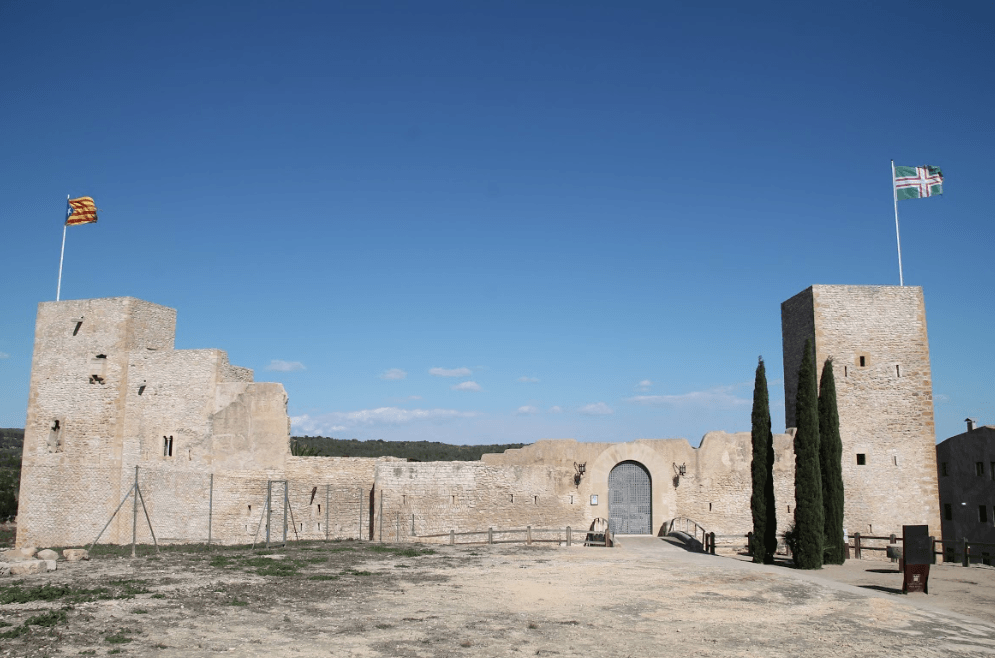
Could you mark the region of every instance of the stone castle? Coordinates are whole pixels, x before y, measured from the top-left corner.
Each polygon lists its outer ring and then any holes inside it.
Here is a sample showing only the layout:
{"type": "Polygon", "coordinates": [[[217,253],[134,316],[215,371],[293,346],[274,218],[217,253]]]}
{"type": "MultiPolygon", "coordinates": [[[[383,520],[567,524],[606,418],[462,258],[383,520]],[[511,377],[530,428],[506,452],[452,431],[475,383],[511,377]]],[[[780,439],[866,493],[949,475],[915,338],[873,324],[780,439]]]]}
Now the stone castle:
{"type": "MultiPolygon", "coordinates": [[[[718,535],[745,535],[751,528],[751,434],[710,432],[695,449],[685,439],[639,440],[626,443],[581,443],[571,440],[544,440],[474,462],[409,463],[398,459],[292,457],[286,392],[281,384],[253,382],[252,371],[230,365],[223,350],[174,350],[175,310],[125,297],[40,303],[38,312],[24,446],[17,545],[78,545],[92,542],[113,516],[100,541],[129,543],[136,512],[148,515],[159,542],[249,543],[268,528],[288,527],[300,539],[348,538],[398,540],[441,533],[530,526],[588,528],[596,518],[608,519],[616,534],[658,534],[671,518],[688,518],[718,535]],[[143,507],[113,515],[137,480],[143,507]]],[[[797,371],[806,337],[813,340],[819,364],[831,356],[835,363],[843,447],[846,529],[866,534],[900,533],[902,524],[929,524],[931,534],[940,535],[931,381],[922,288],[885,286],[813,286],[782,304],[786,426],[792,428],[797,371]]],[[[791,430],[775,436],[775,488],[779,528],[786,529],[794,515],[794,459],[791,430]]],[[[147,525],[139,522],[138,541],[152,541],[147,525]]]]}

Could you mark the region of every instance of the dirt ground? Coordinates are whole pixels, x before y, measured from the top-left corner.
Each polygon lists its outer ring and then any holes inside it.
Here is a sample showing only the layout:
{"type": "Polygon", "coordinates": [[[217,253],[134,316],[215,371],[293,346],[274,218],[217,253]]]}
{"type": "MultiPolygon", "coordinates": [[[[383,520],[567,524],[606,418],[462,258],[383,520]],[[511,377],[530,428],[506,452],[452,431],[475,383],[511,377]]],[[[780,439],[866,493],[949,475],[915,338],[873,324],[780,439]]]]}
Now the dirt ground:
{"type": "Polygon", "coordinates": [[[617,549],[515,545],[475,546],[381,545],[365,542],[301,543],[278,549],[176,547],[136,559],[115,555],[97,556],[89,562],[63,564],[55,573],[0,579],[0,656],[130,655],[135,656],[213,656],[223,652],[241,656],[649,656],[671,653],[692,656],[847,656],[856,655],[977,656],[995,653],[995,568],[939,565],[931,571],[930,595],[901,595],[901,577],[891,562],[863,561],[813,572],[750,564],[743,558],[692,554],[654,538],[624,538],[617,549]]]}

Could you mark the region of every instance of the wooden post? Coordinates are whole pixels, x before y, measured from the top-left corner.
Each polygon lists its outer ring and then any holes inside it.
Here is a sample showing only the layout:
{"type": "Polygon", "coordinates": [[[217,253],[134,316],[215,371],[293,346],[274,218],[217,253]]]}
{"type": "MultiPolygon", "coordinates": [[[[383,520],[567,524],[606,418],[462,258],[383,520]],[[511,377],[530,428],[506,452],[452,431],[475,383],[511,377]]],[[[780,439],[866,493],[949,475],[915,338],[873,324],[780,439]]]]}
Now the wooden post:
{"type": "Polygon", "coordinates": [[[455,533],[453,529],[451,529],[450,531],[449,540],[449,544],[454,546],[455,542],[455,533]]]}
{"type": "Polygon", "coordinates": [[[709,553],[715,556],[715,532],[711,532],[709,535],[709,549],[710,547],[709,553]]]}
{"type": "Polygon", "coordinates": [[[400,538],[400,531],[399,512],[395,512],[395,543],[399,542],[400,538]]]}
{"type": "Polygon", "coordinates": [[[383,523],[383,494],[382,490],[380,495],[379,514],[378,542],[382,543],[383,523]]]}
{"type": "Polygon", "coordinates": [[[748,555],[753,556],[754,543],[753,542],[753,535],[752,531],[747,533],[748,547],[748,555]]]}
{"type": "Polygon", "coordinates": [[[963,555],[962,566],[969,567],[970,563],[969,543],[967,538],[965,536],[963,539],[963,555]]]}
{"type": "MultiPolygon", "coordinates": [[[[893,532],[889,537],[889,544],[895,544],[896,542],[896,536],[893,532]]],[[[891,561],[894,562],[898,561],[898,558],[892,558],[891,561]]],[[[903,550],[903,554],[904,556],[904,552],[903,550]]]]}
{"type": "Polygon", "coordinates": [[[931,548],[931,563],[936,565],[936,541],[935,537],[930,536],[931,548]]]}
{"type": "Polygon", "coordinates": [[[413,512],[411,515],[411,535],[412,537],[416,536],[415,527],[415,516],[413,512]]]}
{"type": "Polygon", "coordinates": [[[358,539],[362,541],[363,535],[363,491],[361,487],[358,492],[359,494],[359,516],[358,539]]]}
{"type": "Polygon", "coordinates": [[[488,544],[493,544],[493,528],[489,526],[488,531],[488,544]]]}
{"type": "Polygon", "coordinates": [[[566,530],[566,544],[569,548],[572,544],[572,534],[571,527],[567,525],[566,530]]]}
{"type": "Polygon", "coordinates": [[[861,554],[860,533],[855,531],[854,536],[854,555],[855,559],[861,559],[861,554]]]}
{"type": "Polygon", "coordinates": [[[526,529],[526,541],[527,545],[531,545],[532,541],[532,539],[531,526],[529,525],[526,529]]]}

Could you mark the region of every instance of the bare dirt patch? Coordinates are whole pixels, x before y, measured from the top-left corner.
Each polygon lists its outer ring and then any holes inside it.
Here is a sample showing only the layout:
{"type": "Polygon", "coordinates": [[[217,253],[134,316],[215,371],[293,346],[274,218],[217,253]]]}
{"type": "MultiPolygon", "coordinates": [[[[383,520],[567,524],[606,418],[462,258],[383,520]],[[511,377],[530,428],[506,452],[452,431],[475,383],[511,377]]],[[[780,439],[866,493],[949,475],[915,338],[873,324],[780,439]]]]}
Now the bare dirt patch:
{"type": "MultiPolygon", "coordinates": [[[[995,624],[896,595],[780,568],[761,567],[729,558],[690,554],[649,538],[624,541],[619,549],[507,545],[469,547],[390,545],[355,542],[303,543],[277,549],[179,547],[133,560],[119,555],[99,555],[87,563],[60,564],[59,572],[0,580],[0,655],[9,656],[104,655],[158,656],[212,656],[225,652],[243,656],[337,655],[342,656],[655,655],[678,648],[685,655],[837,656],[862,652],[871,655],[963,656],[995,653],[995,624]]],[[[953,575],[974,582],[981,570],[961,569],[953,575]]]]}

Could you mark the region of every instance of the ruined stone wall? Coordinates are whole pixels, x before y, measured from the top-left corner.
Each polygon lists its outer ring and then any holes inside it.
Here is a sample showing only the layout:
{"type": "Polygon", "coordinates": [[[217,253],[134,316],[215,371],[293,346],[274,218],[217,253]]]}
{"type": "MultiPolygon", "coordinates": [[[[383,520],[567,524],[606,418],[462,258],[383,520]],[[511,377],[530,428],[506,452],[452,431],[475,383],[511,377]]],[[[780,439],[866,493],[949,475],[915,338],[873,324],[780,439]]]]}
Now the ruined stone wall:
{"type": "Polygon", "coordinates": [[[929,524],[931,532],[940,533],[931,378],[923,292],[919,287],[879,286],[818,286],[813,287],[782,304],[784,344],[786,422],[793,424],[798,371],[804,334],[813,337],[820,374],[825,358],[833,357],[843,450],[843,475],[845,491],[845,528],[850,532],[879,535],[900,532],[903,524],[929,524]]]}
{"type": "MultiPolygon", "coordinates": [[[[52,545],[80,544],[92,541],[133,485],[137,464],[146,504],[155,525],[161,521],[164,539],[199,541],[206,538],[208,504],[211,473],[249,471],[251,479],[266,481],[266,469],[282,472],[290,441],[286,394],[280,384],[253,384],[251,370],[231,366],[223,350],[174,350],[175,310],[126,297],[43,303],[39,305],[25,436],[17,544],[52,545]]],[[[133,506],[129,502],[107,529],[100,541],[122,543],[131,540],[133,506]]]]}
{"type": "Polygon", "coordinates": [[[522,529],[527,526],[550,528],[570,526],[575,529],[587,528],[590,523],[588,509],[573,482],[573,471],[546,465],[520,466],[495,466],[480,462],[428,462],[424,463],[381,463],[376,466],[376,484],[375,529],[377,537],[387,541],[401,540],[440,533],[485,531],[490,527],[497,529],[522,529]]]}
{"type": "MultiPolygon", "coordinates": [[[[688,465],[688,472],[677,487],[677,515],[695,520],[709,531],[724,536],[744,536],[752,530],[751,498],[752,494],[752,441],[750,433],[709,432],[703,439],[695,454],[696,460],[688,465]]],[[[775,460],[774,469],[776,512],[779,533],[785,530],[793,523],[794,500],[794,457],[792,436],[788,434],[774,434],[775,460]]]]}

